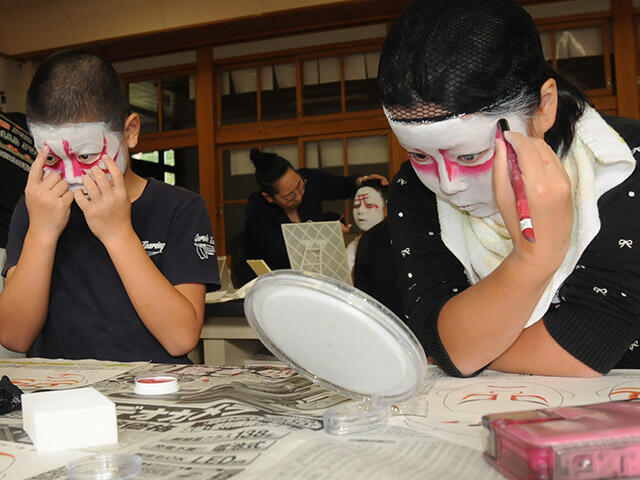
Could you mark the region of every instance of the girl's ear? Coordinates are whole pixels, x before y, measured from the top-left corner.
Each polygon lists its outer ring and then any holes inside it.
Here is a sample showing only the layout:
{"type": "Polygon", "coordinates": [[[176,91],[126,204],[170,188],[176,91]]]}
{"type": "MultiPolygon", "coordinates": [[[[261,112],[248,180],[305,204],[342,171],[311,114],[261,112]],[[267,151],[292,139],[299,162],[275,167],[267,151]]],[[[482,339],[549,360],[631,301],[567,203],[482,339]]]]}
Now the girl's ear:
{"type": "Polygon", "coordinates": [[[558,105],[558,96],[557,85],[555,79],[549,77],[543,84],[540,89],[540,105],[536,110],[531,125],[531,136],[538,138],[544,138],[544,134],[555,124],[558,105]]]}

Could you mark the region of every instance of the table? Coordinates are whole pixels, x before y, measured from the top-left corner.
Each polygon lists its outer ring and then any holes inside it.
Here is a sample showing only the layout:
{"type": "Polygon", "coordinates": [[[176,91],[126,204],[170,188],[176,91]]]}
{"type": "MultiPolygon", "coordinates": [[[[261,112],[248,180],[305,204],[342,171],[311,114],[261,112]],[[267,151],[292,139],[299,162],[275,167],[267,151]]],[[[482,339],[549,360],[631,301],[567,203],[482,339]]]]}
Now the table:
{"type": "Polygon", "coordinates": [[[205,307],[205,321],[201,332],[203,363],[211,365],[243,365],[244,361],[263,351],[262,345],[254,332],[248,324],[244,315],[243,300],[233,300],[228,302],[218,303],[207,303],[205,307]]]}
{"type": "MultiPolygon", "coordinates": [[[[119,444],[90,450],[135,453],[142,456],[145,468],[137,480],[158,479],[302,479],[394,479],[437,478],[441,480],[465,478],[498,479],[504,478],[484,462],[481,453],[479,418],[483,414],[497,411],[590,403],[622,398],[640,390],[640,375],[634,371],[617,371],[603,378],[591,379],[565,379],[484,372],[477,377],[466,379],[447,378],[437,367],[430,367],[420,393],[413,399],[396,407],[400,414],[392,417],[388,426],[376,432],[346,437],[329,436],[322,431],[322,412],[346,399],[311,383],[285,367],[182,366],[145,364],[94,385],[117,404],[119,444]],[[142,371],[169,372],[178,375],[181,388],[179,393],[158,397],[143,397],[133,394],[133,378],[142,371]],[[487,388],[498,390],[500,394],[486,395],[487,388]],[[516,389],[521,401],[513,402],[516,389]],[[474,402],[466,402],[470,395],[476,397],[474,402]]],[[[88,452],[63,452],[40,457],[31,450],[29,437],[22,431],[20,411],[0,416],[0,479],[61,480],[65,478],[63,465],[71,458],[88,452]]],[[[71,367],[68,362],[48,361],[56,375],[71,367]]],[[[8,360],[0,364],[0,370],[10,371],[8,360]]],[[[75,372],[89,367],[82,363],[75,372]]]]}

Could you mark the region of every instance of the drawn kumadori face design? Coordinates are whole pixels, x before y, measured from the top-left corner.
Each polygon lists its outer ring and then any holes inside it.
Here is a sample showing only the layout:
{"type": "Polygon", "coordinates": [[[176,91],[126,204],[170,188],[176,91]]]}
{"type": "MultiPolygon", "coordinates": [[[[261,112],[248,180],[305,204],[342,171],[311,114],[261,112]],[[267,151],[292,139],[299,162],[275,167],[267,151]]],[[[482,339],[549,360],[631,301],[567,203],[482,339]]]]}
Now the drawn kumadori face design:
{"type": "MultiPolygon", "coordinates": [[[[410,160],[415,172],[425,186],[435,193],[438,197],[459,209],[477,217],[487,217],[499,212],[494,196],[492,171],[494,159],[498,117],[481,114],[473,114],[437,122],[417,124],[403,123],[389,119],[389,123],[400,143],[409,153],[410,160]]],[[[511,130],[526,134],[528,125],[518,116],[505,116],[509,123],[511,130]]]]}
{"type": "Polygon", "coordinates": [[[385,202],[380,192],[369,186],[358,188],[356,192],[353,203],[353,216],[358,228],[364,232],[381,222],[385,216],[384,212],[385,202]]]}
{"type": "Polygon", "coordinates": [[[62,178],[68,183],[71,191],[82,187],[82,176],[88,173],[93,166],[97,166],[108,174],[107,168],[103,161],[104,157],[108,156],[115,161],[119,168],[124,174],[128,164],[128,150],[123,143],[123,133],[111,130],[105,122],[91,122],[57,126],[33,123],[28,125],[33,136],[36,149],[40,152],[45,146],[49,146],[49,155],[45,163],[44,172],[45,176],[54,171],[58,172],[62,178]]]}
{"type": "Polygon", "coordinates": [[[487,413],[501,410],[506,411],[514,411],[531,409],[557,407],[561,405],[563,400],[562,394],[555,389],[544,385],[524,382],[492,380],[485,383],[479,383],[468,385],[452,390],[445,395],[444,406],[451,411],[458,412],[487,413]]]}

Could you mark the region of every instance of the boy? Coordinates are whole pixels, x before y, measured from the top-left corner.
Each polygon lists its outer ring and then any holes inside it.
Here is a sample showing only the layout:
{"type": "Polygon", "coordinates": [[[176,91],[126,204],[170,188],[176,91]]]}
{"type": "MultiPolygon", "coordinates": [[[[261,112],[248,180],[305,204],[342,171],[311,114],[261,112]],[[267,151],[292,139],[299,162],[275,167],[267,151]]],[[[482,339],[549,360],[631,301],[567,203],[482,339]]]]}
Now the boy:
{"type": "Polygon", "coordinates": [[[113,67],[98,57],[79,51],[64,51],[51,56],[37,69],[27,95],[26,116],[39,154],[31,169],[24,195],[13,214],[7,248],[6,283],[0,303],[0,343],[13,350],[25,351],[31,348],[34,357],[90,358],[129,361],[147,360],[166,363],[189,363],[186,355],[197,343],[203,322],[205,287],[219,284],[213,236],[204,203],[197,194],[134,174],[129,167],[129,149],[135,147],[141,129],[138,114],[128,114],[128,101],[113,67]]]}

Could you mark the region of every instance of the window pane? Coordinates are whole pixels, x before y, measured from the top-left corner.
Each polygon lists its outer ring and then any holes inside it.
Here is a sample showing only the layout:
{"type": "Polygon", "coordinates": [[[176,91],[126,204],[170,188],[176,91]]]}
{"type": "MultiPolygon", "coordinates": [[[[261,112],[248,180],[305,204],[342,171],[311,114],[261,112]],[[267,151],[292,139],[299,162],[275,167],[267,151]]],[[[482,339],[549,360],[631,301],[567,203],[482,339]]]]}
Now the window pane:
{"type": "Polygon", "coordinates": [[[129,83],[128,87],[129,93],[129,103],[132,112],[138,113],[141,120],[141,133],[150,133],[158,131],[158,80],[148,80],[146,81],[129,83]]]}
{"type": "Polygon", "coordinates": [[[346,111],[354,111],[380,109],[380,104],[377,86],[377,75],[380,52],[368,52],[344,56],[345,80],[346,111]]]}
{"type": "Polygon", "coordinates": [[[279,155],[289,161],[295,169],[299,168],[298,152],[298,148],[297,144],[288,144],[284,145],[272,145],[263,147],[262,150],[264,152],[268,152],[275,153],[279,155]]]}
{"type": "Polygon", "coordinates": [[[260,83],[261,87],[261,98],[262,120],[265,121],[292,118],[296,118],[297,109],[296,98],[296,68],[295,63],[284,64],[262,67],[260,71],[261,75],[260,83]]]}
{"type": "Polygon", "coordinates": [[[223,162],[223,180],[224,200],[244,200],[249,198],[250,194],[259,190],[258,184],[255,179],[255,169],[250,159],[250,149],[245,149],[225,150],[222,152],[223,162]]]}
{"type": "Polygon", "coordinates": [[[333,139],[319,141],[305,142],[305,166],[311,168],[319,168],[334,172],[338,172],[343,175],[344,154],[343,156],[343,143],[341,139],[333,139]]]}
{"type": "Polygon", "coordinates": [[[165,171],[164,174],[164,182],[169,184],[171,185],[175,185],[176,180],[175,173],[165,171]]]}
{"type": "Polygon", "coordinates": [[[180,76],[182,77],[166,78],[161,80],[162,90],[163,123],[162,127],[163,131],[196,128],[195,101],[195,76],[180,76]]]}
{"type": "Polygon", "coordinates": [[[540,38],[542,46],[544,57],[548,64],[552,66],[553,62],[552,49],[553,49],[552,42],[552,38],[551,32],[546,31],[544,32],[540,32],[540,38]]]}
{"type": "Polygon", "coordinates": [[[174,150],[167,150],[163,152],[164,165],[171,166],[175,166],[175,154],[174,150]]]}
{"type": "MultiPolygon", "coordinates": [[[[339,176],[344,176],[344,166],[343,143],[342,139],[325,140],[305,142],[304,146],[305,152],[305,166],[309,168],[317,168],[339,176]]],[[[328,220],[336,219],[345,214],[345,200],[336,200],[334,201],[324,201],[322,205],[323,212],[328,220]]]]}
{"type": "Polygon", "coordinates": [[[189,189],[195,192],[199,192],[199,177],[198,148],[194,146],[174,149],[171,150],[135,153],[131,157],[131,167],[134,172],[145,178],[152,178],[189,189]],[[173,159],[173,165],[166,163],[168,158],[173,159]],[[163,164],[158,161],[159,158],[165,158],[165,163],[163,164]]]}
{"type": "Polygon", "coordinates": [[[140,152],[132,154],[132,158],[136,160],[139,160],[152,163],[159,163],[159,152],[157,151],[154,151],[150,152],[140,152]]]}
{"type": "Polygon", "coordinates": [[[598,26],[560,31],[556,31],[556,53],[558,70],[567,74],[578,82],[586,89],[598,89],[607,87],[605,75],[605,61],[603,49],[603,42],[602,27],[598,26]]]}
{"type": "Polygon", "coordinates": [[[247,203],[236,203],[234,204],[228,204],[224,205],[225,238],[226,240],[226,253],[233,255],[241,245],[237,245],[238,236],[244,229],[245,211],[247,207],[247,203]]]}
{"type": "Polygon", "coordinates": [[[340,72],[340,61],[338,57],[326,58],[303,61],[303,107],[304,115],[318,115],[336,113],[341,113],[340,72]]]}
{"type": "Polygon", "coordinates": [[[221,77],[222,84],[221,88],[222,94],[221,102],[222,118],[222,124],[233,124],[255,122],[257,121],[257,116],[256,69],[244,69],[228,72],[222,72],[221,77]]]}
{"type": "Polygon", "coordinates": [[[175,163],[175,167],[168,166],[166,162],[168,151],[165,151],[165,169],[166,171],[175,173],[175,185],[183,187],[195,192],[199,194],[199,169],[198,146],[185,147],[173,149],[173,155],[175,163]]]}

